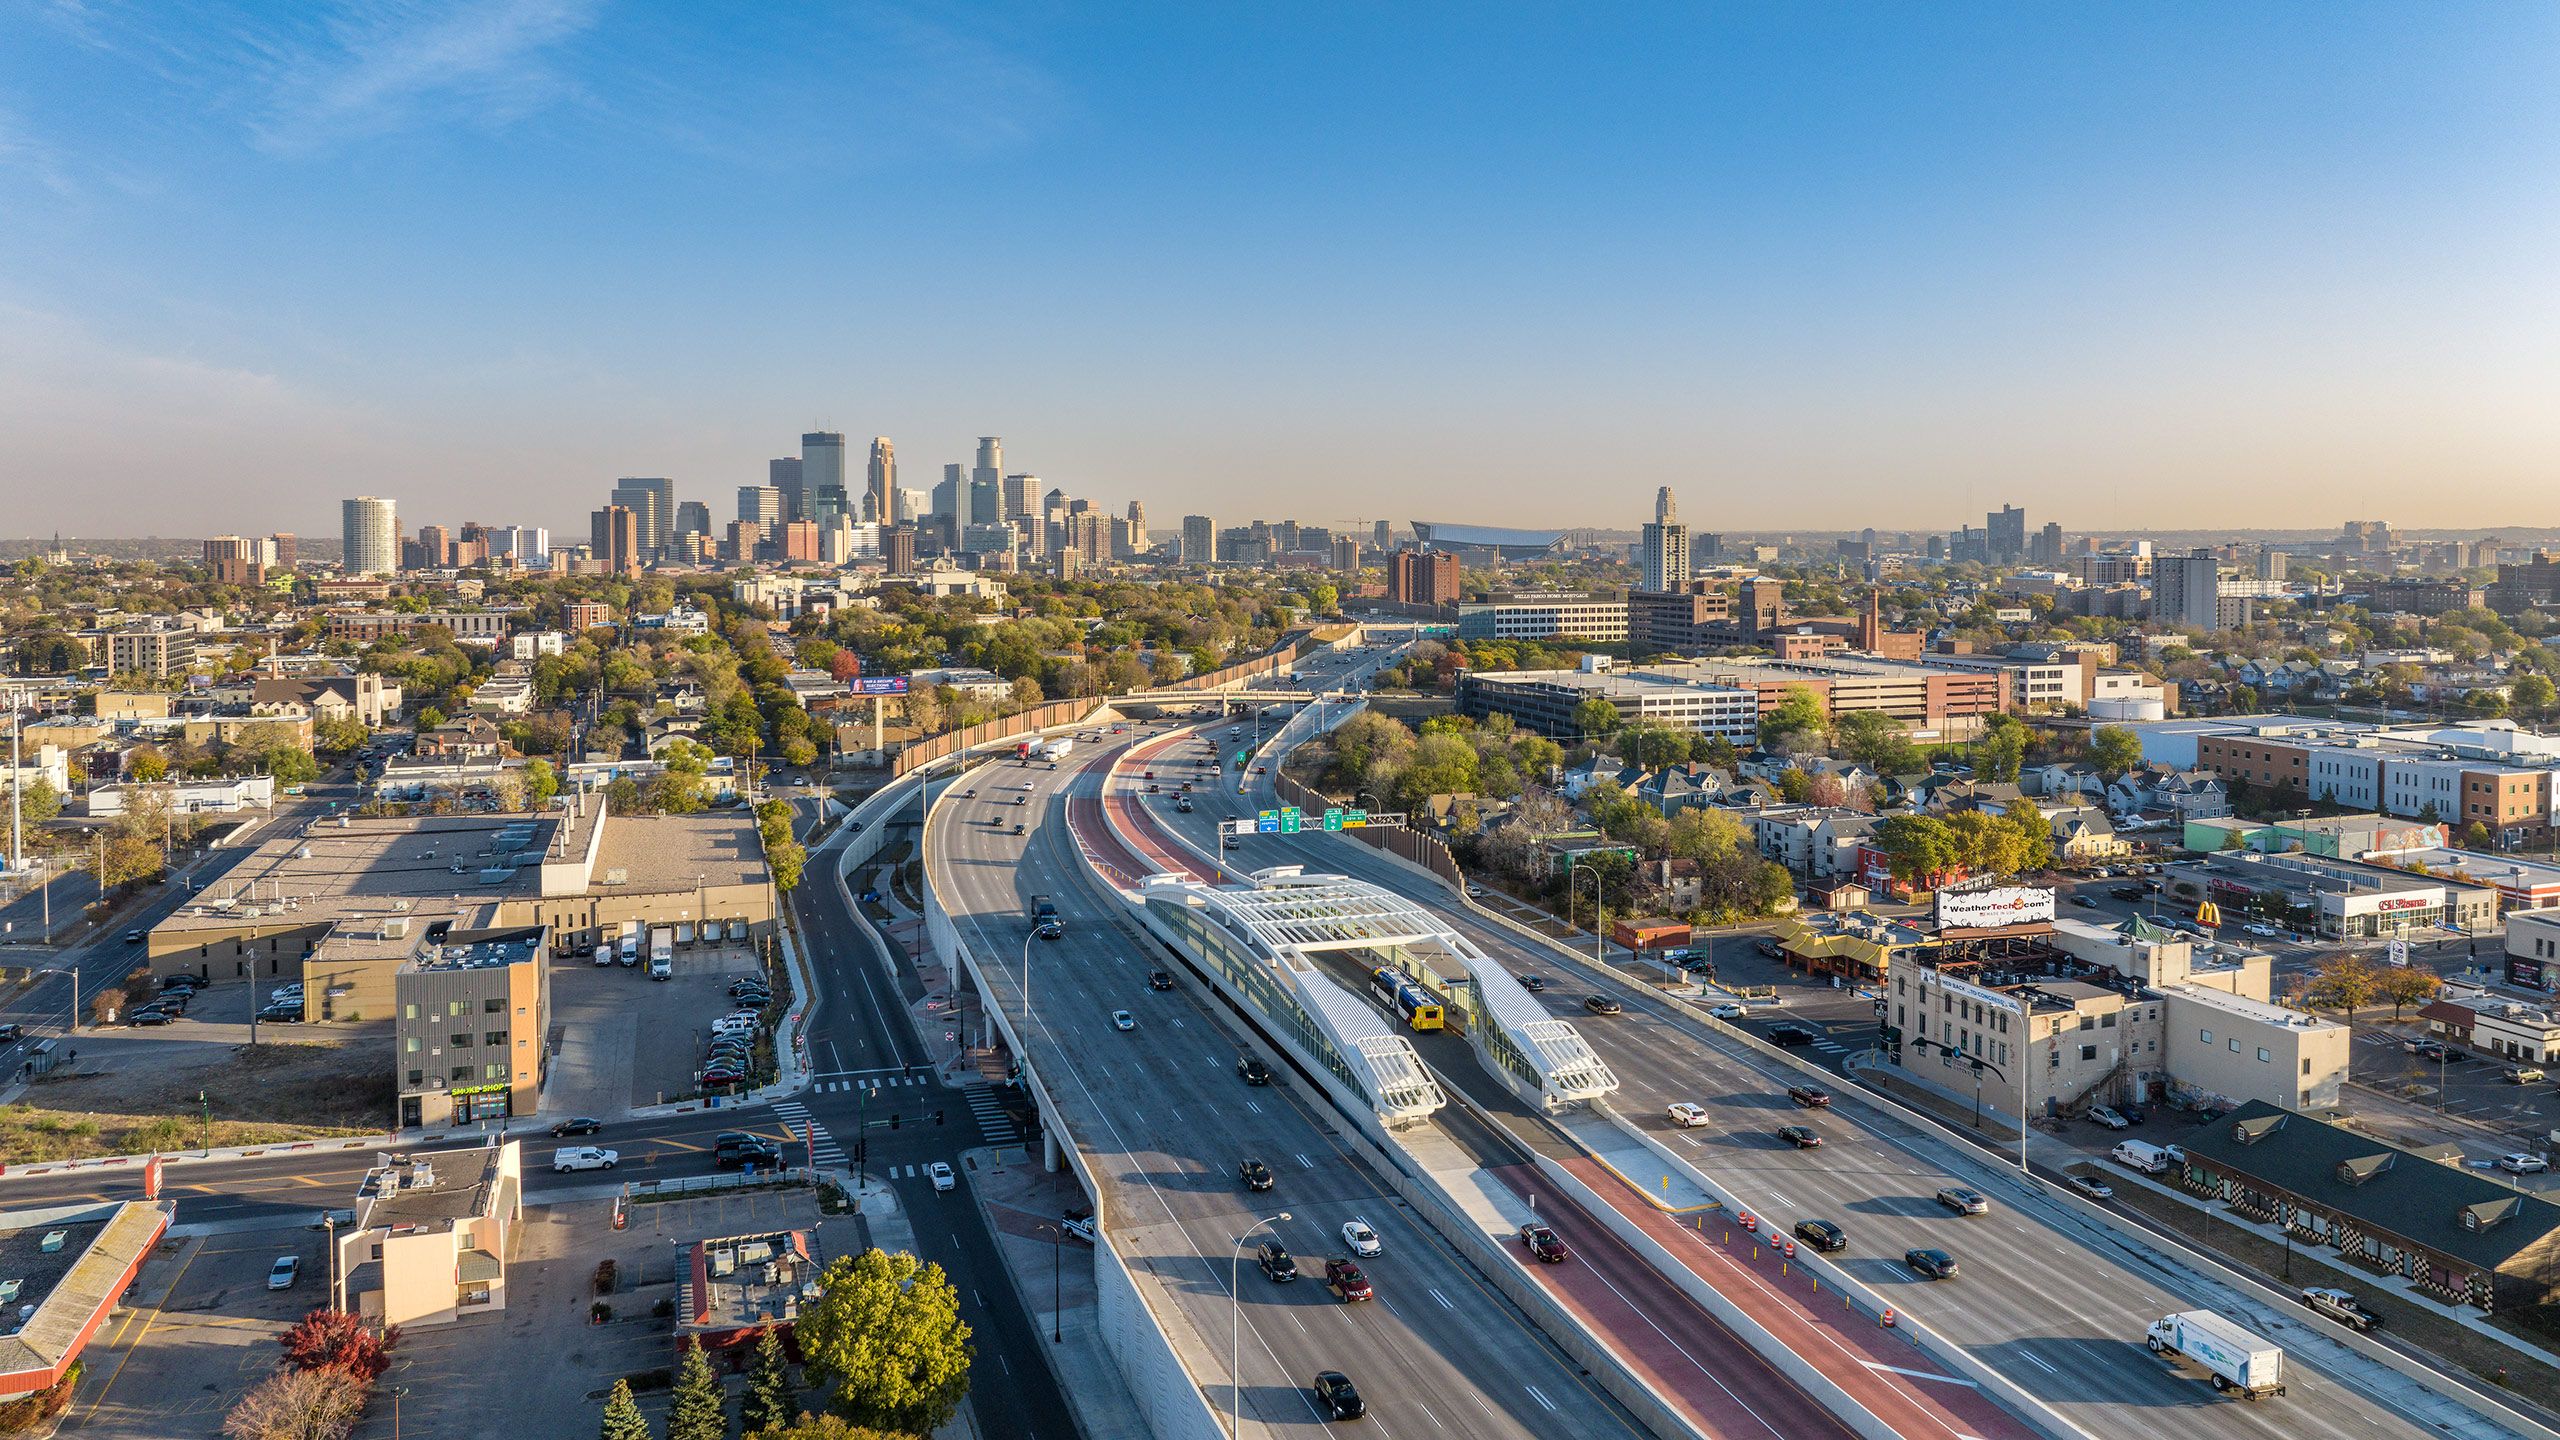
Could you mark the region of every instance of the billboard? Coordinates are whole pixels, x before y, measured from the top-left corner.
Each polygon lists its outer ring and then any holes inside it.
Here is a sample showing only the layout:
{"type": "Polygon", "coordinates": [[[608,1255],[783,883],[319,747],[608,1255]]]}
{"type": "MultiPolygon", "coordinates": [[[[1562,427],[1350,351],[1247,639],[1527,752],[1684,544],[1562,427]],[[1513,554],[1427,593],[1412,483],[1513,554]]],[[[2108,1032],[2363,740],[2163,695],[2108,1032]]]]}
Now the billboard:
{"type": "Polygon", "coordinates": [[[848,682],[848,688],[851,693],[859,695],[902,695],[909,692],[909,679],[904,676],[858,676],[848,682]]]}
{"type": "Polygon", "coordinates": [[[1975,889],[1938,891],[1936,897],[1936,922],[1941,929],[1990,928],[2036,923],[2050,923],[2055,917],[2054,892],[2049,888],[2015,885],[2003,885],[1975,889]]]}

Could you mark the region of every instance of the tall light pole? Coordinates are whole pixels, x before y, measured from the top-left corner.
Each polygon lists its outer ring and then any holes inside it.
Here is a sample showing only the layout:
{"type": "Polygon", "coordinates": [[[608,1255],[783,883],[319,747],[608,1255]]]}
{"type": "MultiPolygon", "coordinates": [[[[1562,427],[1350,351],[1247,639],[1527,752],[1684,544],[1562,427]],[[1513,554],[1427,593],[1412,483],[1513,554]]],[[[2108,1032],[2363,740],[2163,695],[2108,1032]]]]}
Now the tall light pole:
{"type": "Polygon", "coordinates": [[[1027,1040],[1034,1012],[1029,967],[1029,958],[1033,940],[1037,938],[1036,927],[1026,935],[1023,943],[1019,970],[1020,984],[1025,1012],[1024,1034],[1027,1040]]]}
{"type": "Polygon", "coordinates": [[[1240,1422],[1240,1260],[1244,1243],[1260,1228],[1293,1219],[1291,1212],[1280,1212],[1259,1220],[1236,1238],[1231,1259],[1230,1291],[1231,1297],[1231,1388],[1229,1434],[1231,1440],[1237,1435],[1240,1422]]]}
{"type": "Polygon", "coordinates": [[[69,978],[71,985],[71,1000],[66,1035],[76,1035],[80,1011],[79,992],[79,971],[76,967],[53,967],[37,970],[34,974],[62,974],[69,978]]]}
{"type": "Polygon", "coordinates": [[[1594,878],[1594,915],[1592,925],[1595,963],[1606,965],[1603,947],[1603,878],[1596,866],[1581,861],[1568,861],[1568,909],[1570,913],[1579,873],[1589,872],[1594,878]]]}

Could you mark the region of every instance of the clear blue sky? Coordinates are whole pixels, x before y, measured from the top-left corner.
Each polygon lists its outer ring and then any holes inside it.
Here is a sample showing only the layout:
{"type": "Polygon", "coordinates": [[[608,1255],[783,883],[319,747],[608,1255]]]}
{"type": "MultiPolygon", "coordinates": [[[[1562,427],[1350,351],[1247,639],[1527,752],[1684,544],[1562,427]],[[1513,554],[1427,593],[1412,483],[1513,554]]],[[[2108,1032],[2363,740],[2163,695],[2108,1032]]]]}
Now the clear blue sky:
{"type": "Polygon", "coordinates": [[[1008,460],[1080,495],[1218,515],[1634,525],[1666,482],[1700,527],[1950,527],[2008,500],[2078,527],[2550,522],[2560,450],[2560,8],[2543,5],[1032,5],[692,4],[547,0],[266,4],[23,0],[0,11],[0,484],[15,533],[332,529],[341,494],[396,494],[404,521],[582,524],[615,475],[669,474],[717,515],[810,425],[896,439],[906,484],[924,487],[981,432],[1005,435],[1008,460]]]}

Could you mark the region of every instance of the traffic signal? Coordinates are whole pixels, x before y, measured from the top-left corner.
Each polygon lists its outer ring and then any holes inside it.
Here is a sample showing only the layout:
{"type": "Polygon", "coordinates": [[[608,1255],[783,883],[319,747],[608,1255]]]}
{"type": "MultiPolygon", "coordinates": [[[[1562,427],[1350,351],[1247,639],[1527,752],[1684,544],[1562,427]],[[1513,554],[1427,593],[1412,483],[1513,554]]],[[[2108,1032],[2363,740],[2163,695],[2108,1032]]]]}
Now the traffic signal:
{"type": "Polygon", "coordinates": [[[899,1128],[901,1121],[899,1113],[893,1112],[889,1121],[889,1128],[895,1130],[899,1128]]]}

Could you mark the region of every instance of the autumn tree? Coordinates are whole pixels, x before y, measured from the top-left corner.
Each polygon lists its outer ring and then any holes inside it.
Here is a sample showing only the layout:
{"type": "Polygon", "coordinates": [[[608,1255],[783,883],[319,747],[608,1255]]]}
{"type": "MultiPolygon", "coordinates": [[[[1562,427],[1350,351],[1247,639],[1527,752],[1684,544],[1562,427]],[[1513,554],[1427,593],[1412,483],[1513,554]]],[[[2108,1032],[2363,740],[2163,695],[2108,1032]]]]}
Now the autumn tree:
{"type": "Polygon", "coordinates": [[[364,1383],[342,1369],[279,1369],[243,1393],[222,1419],[221,1434],[229,1440],[341,1440],[351,1433],[364,1408],[364,1383]]]}
{"type": "Polygon", "coordinates": [[[2381,966],[2375,976],[2374,991],[2376,1000],[2389,1002],[2393,1007],[2393,1021],[2401,1020],[2405,1007],[2423,1004],[2432,999],[2443,986],[2442,978],[2433,971],[2414,965],[2381,966]]]}
{"type": "Polygon", "coordinates": [[[1831,721],[1822,697],[1807,686],[1788,686],[1781,694],[1777,704],[1761,717],[1759,724],[1760,742],[1766,749],[1819,751],[1828,743],[1831,732],[1831,721]]]}
{"type": "Polygon", "coordinates": [[[2380,992],[2380,977],[2371,961],[2361,954],[2351,951],[2334,955],[2315,972],[2305,992],[2308,1002],[2314,1006],[2334,1009],[2351,1020],[2355,1011],[2374,1003],[2380,992]]]}
{"type": "Polygon", "coordinates": [[[922,1435],[950,1421],[968,1392],[971,1328],[959,1318],[956,1291],[940,1267],[903,1252],[894,1255],[875,1248],[856,1256],[839,1256],[821,1275],[817,1300],[804,1305],[794,1332],[811,1378],[829,1391],[830,1410],[854,1423],[922,1435]]]}
{"type": "Polygon", "coordinates": [[[389,1355],[401,1336],[398,1326],[376,1333],[358,1314],[317,1307],[277,1337],[287,1365],[304,1370],[341,1370],[368,1384],[379,1377],[390,1365],[389,1355]]]}

